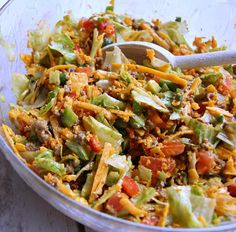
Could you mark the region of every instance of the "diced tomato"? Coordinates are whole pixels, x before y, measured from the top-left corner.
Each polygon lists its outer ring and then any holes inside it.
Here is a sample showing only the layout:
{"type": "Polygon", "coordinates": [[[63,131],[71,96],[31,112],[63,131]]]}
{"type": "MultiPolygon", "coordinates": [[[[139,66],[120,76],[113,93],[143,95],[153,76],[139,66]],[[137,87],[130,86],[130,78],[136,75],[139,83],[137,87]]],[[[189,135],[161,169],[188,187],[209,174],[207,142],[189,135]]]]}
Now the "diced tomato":
{"type": "Polygon", "coordinates": [[[232,197],[236,197],[236,183],[235,183],[233,184],[232,184],[227,187],[228,191],[232,197]]]}
{"type": "Polygon", "coordinates": [[[208,174],[212,169],[214,164],[214,160],[212,156],[210,156],[209,152],[205,151],[199,151],[197,154],[197,165],[196,163],[197,172],[200,174],[208,174]]]}
{"type": "Polygon", "coordinates": [[[138,186],[136,182],[131,177],[125,176],[123,179],[122,187],[123,191],[131,197],[135,195],[140,191],[138,186]]]}
{"type": "Polygon", "coordinates": [[[161,128],[166,128],[166,124],[163,120],[159,115],[158,112],[154,111],[150,111],[149,114],[148,118],[154,125],[155,126],[161,128]]]}
{"type": "Polygon", "coordinates": [[[115,34],[115,26],[111,24],[108,24],[105,29],[105,33],[109,36],[111,36],[115,34]]]}
{"type": "Polygon", "coordinates": [[[164,141],[163,144],[163,148],[162,146],[161,150],[165,155],[166,156],[176,156],[182,154],[184,152],[185,146],[184,144],[178,141],[164,141]]]}
{"type": "Polygon", "coordinates": [[[95,23],[91,20],[87,19],[83,19],[82,24],[83,27],[88,31],[92,31],[94,29],[95,25],[95,23]]]}
{"type": "Polygon", "coordinates": [[[104,31],[106,27],[108,24],[108,22],[107,21],[103,21],[98,24],[98,28],[100,31],[104,31]]]}
{"type": "Polygon", "coordinates": [[[69,95],[72,99],[76,99],[76,93],[74,92],[70,92],[69,95]]]}
{"type": "Polygon", "coordinates": [[[147,168],[152,170],[152,185],[155,186],[157,182],[158,178],[158,174],[161,170],[162,171],[168,174],[172,174],[174,170],[176,165],[175,160],[169,157],[168,158],[158,157],[159,158],[148,156],[141,156],[139,163],[141,165],[142,165],[147,168]]]}
{"type": "Polygon", "coordinates": [[[100,152],[102,150],[102,146],[96,135],[93,135],[88,142],[90,147],[92,151],[96,152],[100,152]]]}
{"type": "Polygon", "coordinates": [[[79,73],[85,73],[89,76],[88,77],[92,76],[92,72],[93,73],[91,68],[89,67],[78,67],[75,71],[79,73]]]}
{"type": "Polygon", "coordinates": [[[120,202],[121,196],[119,194],[115,194],[113,195],[108,199],[106,203],[106,207],[111,213],[115,214],[119,212],[120,210],[121,212],[122,206],[119,202],[120,202]]]}
{"type": "Polygon", "coordinates": [[[148,225],[152,225],[153,226],[157,224],[158,220],[156,216],[149,216],[145,218],[142,220],[142,223],[148,225]]]}

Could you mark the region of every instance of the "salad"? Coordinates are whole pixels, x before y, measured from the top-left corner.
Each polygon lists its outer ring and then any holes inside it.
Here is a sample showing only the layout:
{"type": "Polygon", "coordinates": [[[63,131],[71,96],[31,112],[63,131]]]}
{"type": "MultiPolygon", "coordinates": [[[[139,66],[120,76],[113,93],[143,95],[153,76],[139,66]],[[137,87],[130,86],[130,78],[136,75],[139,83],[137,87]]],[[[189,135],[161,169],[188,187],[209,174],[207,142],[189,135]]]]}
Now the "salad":
{"type": "Polygon", "coordinates": [[[134,19],[126,15],[116,15],[111,4],[104,12],[95,14],[89,18],[73,19],[72,15],[67,15],[56,24],[52,31],[45,22],[40,22],[35,30],[29,31],[28,38],[28,47],[32,49],[31,54],[20,54],[26,68],[26,74],[13,74],[13,89],[17,99],[17,104],[11,106],[9,117],[16,129],[16,133],[6,124],[1,125],[8,142],[17,156],[31,169],[53,187],[78,202],[100,211],[128,220],[144,224],[165,227],[180,227],[199,228],[217,225],[236,216],[236,79],[236,66],[229,65],[181,70],[157,58],[153,50],[146,50],[146,58],[142,64],[137,64],[124,55],[118,47],[104,54],[102,47],[116,42],[127,41],[144,41],[157,44],[177,55],[210,52],[226,49],[218,46],[214,37],[206,41],[197,36],[191,47],[183,36],[188,31],[187,23],[178,17],[173,21],[163,23],[158,19],[148,22],[142,19],[134,19]]]}

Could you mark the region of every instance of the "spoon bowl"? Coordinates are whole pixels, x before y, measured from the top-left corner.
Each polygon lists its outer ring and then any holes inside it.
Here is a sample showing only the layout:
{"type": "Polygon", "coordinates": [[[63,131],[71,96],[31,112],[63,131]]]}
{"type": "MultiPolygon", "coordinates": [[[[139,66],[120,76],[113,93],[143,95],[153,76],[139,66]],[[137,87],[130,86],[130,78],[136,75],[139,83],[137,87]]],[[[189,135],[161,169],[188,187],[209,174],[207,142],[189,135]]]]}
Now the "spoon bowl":
{"type": "Polygon", "coordinates": [[[176,56],[164,48],[153,43],[138,41],[132,41],[128,42],[114,43],[104,47],[103,50],[104,52],[108,51],[112,51],[115,46],[119,47],[125,56],[133,60],[138,64],[142,64],[143,60],[146,59],[146,49],[153,49],[156,57],[172,65],[172,67],[189,68],[203,67],[219,65],[230,64],[236,64],[236,50],[231,50],[212,52],[197,54],[186,55],[176,56]]]}

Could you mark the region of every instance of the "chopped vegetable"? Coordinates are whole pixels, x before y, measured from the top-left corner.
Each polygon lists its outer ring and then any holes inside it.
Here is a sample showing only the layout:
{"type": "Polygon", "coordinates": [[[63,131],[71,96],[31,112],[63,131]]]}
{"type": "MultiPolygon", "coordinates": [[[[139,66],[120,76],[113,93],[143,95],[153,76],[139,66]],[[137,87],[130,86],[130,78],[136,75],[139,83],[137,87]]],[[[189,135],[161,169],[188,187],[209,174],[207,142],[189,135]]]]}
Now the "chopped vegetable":
{"type": "Polygon", "coordinates": [[[89,160],[89,156],[90,156],[86,150],[79,144],[73,141],[67,140],[65,144],[67,147],[77,155],[78,155],[80,159],[85,160],[89,160]]]}
{"type": "Polygon", "coordinates": [[[78,120],[78,116],[75,114],[73,110],[67,107],[66,107],[63,112],[61,116],[61,120],[64,127],[71,127],[76,124],[77,120],[78,120]]]}
{"type": "Polygon", "coordinates": [[[156,190],[154,188],[150,187],[143,190],[143,191],[136,196],[132,198],[132,200],[135,204],[137,206],[144,204],[150,201],[155,195],[156,194],[156,190]]]}
{"type": "Polygon", "coordinates": [[[104,146],[106,142],[110,142],[112,145],[116,150],[120,150],[121,144],[123,141],[122,135],[116,131],[110,128],[99,122],[95,119],[93,117],[89,116],[89,117],[83,119],[83,123],[85,128],[95,134],[96,134],[100,142],[101,142],[104,146]]]}
{"type": "Polygon", "coordinates": [[[133,196],[138,194],[139,192],[140,191],[138,186],[136,182],[131,177],[125,176],[124,175],[122,186],[123,191],[128,194],[128,195],[132,197],[133,196]]]}
{"type": "Polygon", "coordinates": [[[45,150],[38,154],[37,157],[35,157],[33,164],[40,168],[41,168],[54,173],[60,176],[64,175],[66,171],[64,164],[61,164],[53,160],[53,156],[51,151],[49,150],[45,150]]]}
{"type": "Polygon", "coordinates": [[[103,94],[93,99],[92,98],[92,103],[96,105],[99,105],[109,109],[115,109],[124,110],[125,107],[125,103],[114,98],[105,93],[106,94],[103,94]]]}
{"type": "Polygon", "coordinates": [[[200,222],[194,214],[192,210],[192,207],[190,199],[190,187],[188,186],[180,186],[176,187],[169,187],[167,190],[168,199],[170,206],[170,210],[171,214],[173,217],[174,221],[184,227],[197,228],[202,227],[201,223],[200,222]]]}

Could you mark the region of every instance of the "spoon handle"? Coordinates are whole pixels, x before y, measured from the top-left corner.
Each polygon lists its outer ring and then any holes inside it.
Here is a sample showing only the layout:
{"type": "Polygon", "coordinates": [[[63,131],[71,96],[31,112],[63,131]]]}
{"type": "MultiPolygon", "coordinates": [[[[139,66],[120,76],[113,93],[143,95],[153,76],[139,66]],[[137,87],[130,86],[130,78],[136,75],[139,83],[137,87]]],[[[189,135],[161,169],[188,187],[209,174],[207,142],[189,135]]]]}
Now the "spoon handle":
{"type": "Polygon", "coordinates": [[[172,65],[175,67],[186,68],[204,67],[209,66],[213,66],[227,64],[236,64],[236,50],[228,50],[224,51],[221,51],[205,53],[189,55],[181,56],[175,56],[175,59],[172,65]]]}

